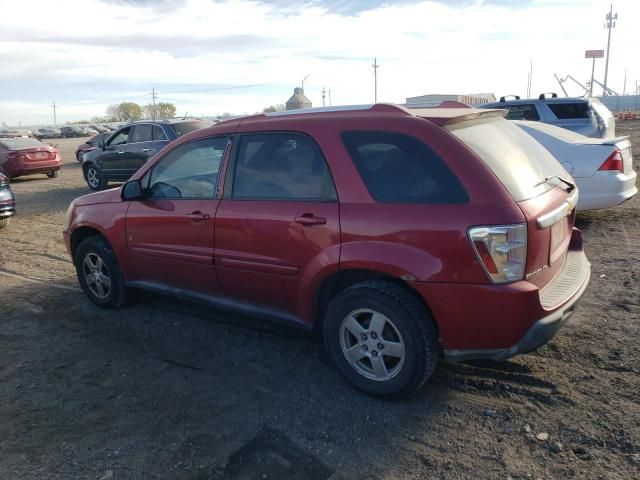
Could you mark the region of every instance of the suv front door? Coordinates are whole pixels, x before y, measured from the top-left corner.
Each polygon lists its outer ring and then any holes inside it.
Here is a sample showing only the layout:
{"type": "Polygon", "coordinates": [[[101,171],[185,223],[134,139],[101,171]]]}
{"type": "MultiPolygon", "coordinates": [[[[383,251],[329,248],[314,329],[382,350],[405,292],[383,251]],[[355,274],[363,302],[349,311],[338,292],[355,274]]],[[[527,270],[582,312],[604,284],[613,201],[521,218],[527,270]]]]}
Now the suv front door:
{"type": "Polygon", "coordinates": [[[164,155],[142,179],[144,199],[131,202],[126,215],[126,230],[129,254],[138,278],[148,286],[163,289],[167,288],[212,295],[219,294],[213,263],[214,219],[219,202],[216,192],[219,168],[227,146],[227,137],[217,137],[193,141],[180,145],[164,155]]]}
{"type": "Polygon", "coordinates": [[[264,313],[284,313],[297,319],[304,318],[306,307],[314,300],[308,294],[315,275],[327,264],[338,264],[340,244],[339,211],[335,187],[327,164],[319,148],[311,138],[301,133],[280,132],[241,135],[235,144],[225,179],[225,190],[215,218],[215,260],[217,277],[223,294],[265,309],[264,313]]]}
{"type": "Polygon", "coordinates": [[[125,177],[127,159],[126,158],[126,151],[133,126],[129,126],[121,129],[112,135],[107,141],[103,150],[98,159],[99,166],[106,177],[110,180],[119,180],[125,177]]]}

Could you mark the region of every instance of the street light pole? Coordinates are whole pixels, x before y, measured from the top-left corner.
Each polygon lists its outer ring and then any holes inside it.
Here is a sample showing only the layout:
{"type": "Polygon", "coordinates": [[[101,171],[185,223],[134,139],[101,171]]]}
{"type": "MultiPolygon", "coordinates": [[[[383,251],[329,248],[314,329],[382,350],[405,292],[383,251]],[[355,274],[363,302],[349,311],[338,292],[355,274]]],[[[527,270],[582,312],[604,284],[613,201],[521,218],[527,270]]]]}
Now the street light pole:
{"type": "Polygon", "coordinates": [[[614,27],[615,29],[615,24],[618,17],[618,13],[613,13],[612,3],[610,6],[610,12],[606,16],[606,21],[605,26],[608,30],[608,38],[606,60],[604,81],[603,88],[603,96],[607,96],[608,75],[608,71],[610,51],[611,32],[614,27]]]}
{"type": "Polygon", "coordinates": [[[372,64],[373,69],[374,73],[374,103],[377,103],[377,68],[378,70],[379,66],[377,63],[377,58],[374,58],[374,64],[372,64]]]}

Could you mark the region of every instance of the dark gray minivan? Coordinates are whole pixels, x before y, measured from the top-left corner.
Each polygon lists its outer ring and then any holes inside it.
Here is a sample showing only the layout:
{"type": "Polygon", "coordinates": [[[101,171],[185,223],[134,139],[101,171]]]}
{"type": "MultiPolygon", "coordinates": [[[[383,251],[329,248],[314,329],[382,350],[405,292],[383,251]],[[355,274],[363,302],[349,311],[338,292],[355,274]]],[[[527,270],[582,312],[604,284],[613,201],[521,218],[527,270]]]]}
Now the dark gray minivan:
{"type": "Polygon", "coordinates": [[[101,190],[107,187],[109,181],[120,182],[126,181],[150,158],[170,142],[187,133],[210,126],[214,123],[208,120],[192,119],[169,119],[167,120],[150,120],[135,122],[124,126],[105,138],[103,142],[99,143],[97,148],[84,154],[82,162],[83,174],[88,186],[93,190],[101,190]]]}

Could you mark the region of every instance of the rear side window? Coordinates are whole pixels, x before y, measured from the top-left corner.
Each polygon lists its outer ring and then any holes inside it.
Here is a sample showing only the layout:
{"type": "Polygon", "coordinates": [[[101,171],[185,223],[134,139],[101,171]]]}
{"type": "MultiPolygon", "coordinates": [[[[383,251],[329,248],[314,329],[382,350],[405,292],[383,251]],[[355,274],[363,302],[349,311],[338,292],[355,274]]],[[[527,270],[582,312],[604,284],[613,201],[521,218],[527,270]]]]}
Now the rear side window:
{"type": "Polygon", "coordinates": [[[232,197],[242,199],[287,200],[306,200],[329,201],[338,199],[328,166],[319,148],[311,138],[299,133],[275,133],[242,135],[239,144],[232,189],[232,197]]]}
{"type": "Polygon", "coordinates": [[[575,103],[548,103],[547,105],[558,119],[587,119],[591,118],[589,104],[586,102],[579,102],[575,103]]]}
{"type": "Polygon", "coordinates": [[[179,137],[193,131],[208,127],[212,125],[212,122],[208,121],[196,121],[188,121],[171,124],[177,136],[179,137]]]}
{"type": "Polygon", "coordinates": [[[523,104],[521,105],[517,105],[507,108],[508,112],[505,118],[512,120],[527,120],[536,121],[540,120],[536,107],[532,104],[523,104]]]}
{"type": "Polygon", "coordinates": [[[426,145],[413,137],[398,133],[371,131],[349,131],[342,134],[343,142],[371,195],[377,202],[385,203],[459,204],[468,202],[468,197],[461,183],[445,164],[442,159],[426,145]]]}
{"type": "Polygon", "coordinates": [[[156,141],[163,140],[167,140],[167,138],[165,134],[163,128],[158,125],[153,125],[153,140],[156,141]]]}
{"type": "Polygon", "coordinates": [[[142,124],[134,126],[132,133],[130,137],[129,143],[147,142],[152,140],[152,125],[148,124],[142,124]]]}

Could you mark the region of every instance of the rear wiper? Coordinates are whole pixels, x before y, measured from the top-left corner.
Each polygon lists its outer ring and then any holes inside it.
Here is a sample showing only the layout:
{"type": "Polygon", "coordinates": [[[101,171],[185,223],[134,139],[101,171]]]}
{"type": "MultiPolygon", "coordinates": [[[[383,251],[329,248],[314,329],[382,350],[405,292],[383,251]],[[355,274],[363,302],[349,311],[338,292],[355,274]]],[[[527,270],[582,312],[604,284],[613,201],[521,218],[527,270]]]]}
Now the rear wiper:
{"type": "Polygon", "coordinates": [[[570,182],[559,176],[555,175],[553,176],[547,177],[535,185],[535,187],[536,187],[545,183],[553,179],[559,180],[561,182],[565,184],[569,187],[567,192],[569,192],[573,191],[576,187],[575,183],[570,182]]]}

